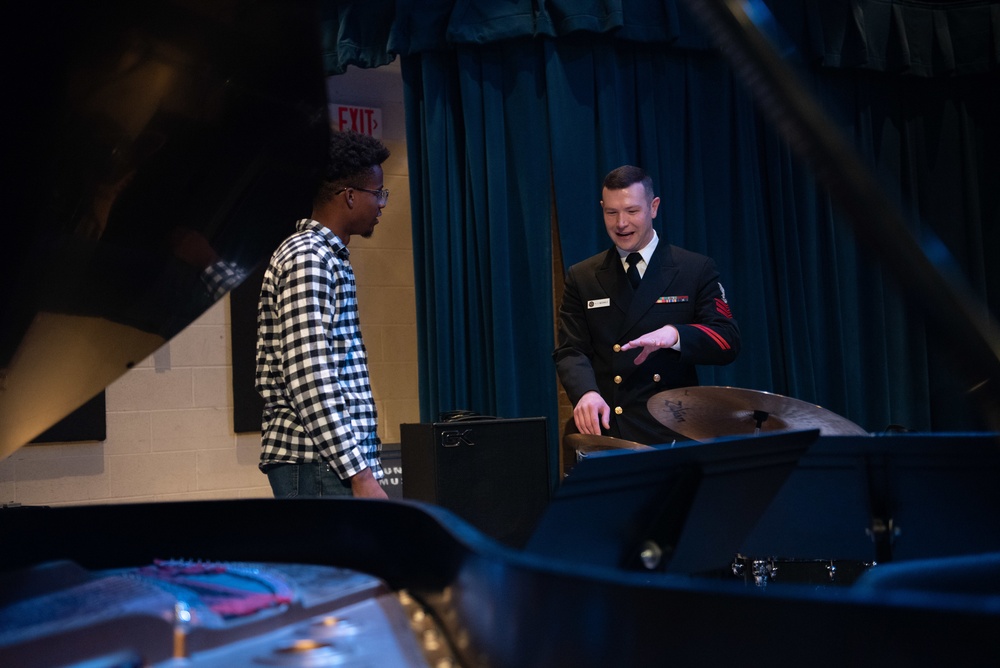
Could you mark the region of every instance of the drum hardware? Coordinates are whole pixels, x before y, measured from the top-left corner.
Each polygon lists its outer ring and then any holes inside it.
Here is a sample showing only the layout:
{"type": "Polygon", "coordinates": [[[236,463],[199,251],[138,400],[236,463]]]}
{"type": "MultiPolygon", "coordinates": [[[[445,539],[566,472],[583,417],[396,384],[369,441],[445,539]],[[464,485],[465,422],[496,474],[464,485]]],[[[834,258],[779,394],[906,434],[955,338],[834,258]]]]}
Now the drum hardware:
{"type": "Polygon", "coordinates": [[[663,555],[663,550],[655,541],[647,540],[642,544],[639,555],[641,564],[648,570],[652,571],[658,569],[662,561],[663,555]]]}
{"type": "Polygon", "coordinates": [[[577,462],[593,453],[614,450],[629,450],[634,451],[653,450],[652,446],[610,436],[574,433],[565,435],[565,443],[576,452],[577,462]]]}
{"type": "MultiPolygon", "coordinates": [[[[749,574],[753,579],[754,584],[759,587],[766,586],[771,576],[771,572],[776,569],[772,562],[768,560],[755,559],[757,560],[750,560],[750,570],[749,574]]],[[[747,578],[747,559],[738,554],[731,567],[734,575],[741,578],[747,578]]]]}
{"type": "Polygon", "coordinates": [[[767,420],[769,416],[767,412],[759,410],[753,410],[753,417],[755,421],[754,435],[756,436],[760,433],[763,422],[767,420]]]}
{"type": "Polygon", "coordinates": [[[880,518],[874,516],[871,527],[865,529],[866,535],[870,537],[872,541],[878,543],[887,540],[889,545],[894,544],[896,538],[901,535],[901,528],[894,524],[894,521],[891,517],[887,522],[880,518]]]}
{"type": "Polygon", "coordinates": [[[772,393],[731,387],[709,386],[695,386],[664,391],[654,395],[647,401],[647,408],[654,419],[672,431],[696,441],[728,436],[757,435],[768,432],[819,429],[822,436],[839,435],[870,435],[863,428],[841,416],[814,404],[772,393]]]}
{"type": "Polygon", "coordinates": [[[788,559],[772,557],[755,559],[737,553],[731,565],[732,574],[762,589],[772,582],[818,585],[850,585],[862,574],[877,563],[843,560],[821,559],[788,559]]]}

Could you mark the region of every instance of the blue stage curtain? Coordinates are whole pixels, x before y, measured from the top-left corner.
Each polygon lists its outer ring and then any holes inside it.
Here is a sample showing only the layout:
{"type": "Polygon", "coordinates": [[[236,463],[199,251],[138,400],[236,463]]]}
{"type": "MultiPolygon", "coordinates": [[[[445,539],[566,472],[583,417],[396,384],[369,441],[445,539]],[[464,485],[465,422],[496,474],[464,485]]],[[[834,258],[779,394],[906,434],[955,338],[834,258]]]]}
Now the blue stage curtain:
{"type": "MultiPolygon", "coordinates": [[[[601,177],[627,161],[649,170],[663,200],[656,227],[668,241],[715,257],[744,338],[743,354],[732,366],[702,369],[701,382],[771,391],[819,404],[875,432],[895,423],[918,431],[980,428],[943,342],[932,335],[919,302],[903,299],[892,279],[857,241],[829,197],[762,117],[746,90],[681,2],[628,0],[396,1],[381,18],[376,46],[401,58],[406,97],[417,278],[422,420],[435,419],[438,411],[463,408],[510,417],[556,415],[554,370],[549,357],[553,344],[552,221],[557,221],[561,254],[566,265],[609,247],[598,206],[601,177]]],[[[998,2],[772,0],[757,7],[770,10],[803,81],[899,205],[918,239],[935,239],[982,301],[984,313],[1000,313],[1000,266],[992,259],[1000,247],[1000,14],[998,2]]],[[[331,73],[345,65],[374,66],[386,57],[341,31],[327,60],[331,73]]]]}
{"type": "Polygon", "coordinates": [[[551,181],[543,81],[533,75],[541,45],[513,41],[445,52],[426,52],[402,61],[407,109],[419,331],[421,419],[434,421],[441,411],[464,409],[501,417],[553,416],[556,394],[551,362],[553,309],[552,304],[551,181]]]}
{"type": "Polygon", "coordinates": [[[926,77],[982,74],[996,71],[1000,64],[1000,5],[994,0],[837,0],[767,0],[766,3],[780,24],[799,46],[808,61],[826,67],[855,68],[926,77]]]}

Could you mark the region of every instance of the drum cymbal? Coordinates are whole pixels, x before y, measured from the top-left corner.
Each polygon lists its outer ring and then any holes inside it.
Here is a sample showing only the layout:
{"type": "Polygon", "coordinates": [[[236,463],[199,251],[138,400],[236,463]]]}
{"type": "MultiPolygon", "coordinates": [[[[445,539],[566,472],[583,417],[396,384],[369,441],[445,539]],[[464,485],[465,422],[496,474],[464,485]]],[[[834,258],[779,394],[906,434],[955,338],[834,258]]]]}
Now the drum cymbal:
{"type": "Polygon", "coordinates": [[[565,436],[566,443],[579,453],[586,453],[610,450],[652,450],[651,446],[623,439],[601,435],[592,435],[577,433],[573,433],[565,436]]]}
{"type": "Polygon", "coordinates": [[[750,435],[767,432],[818,429],[822,435],[869,435],[863,428],[841,416],[814,404],[772,393],[731,387],[709,386],[696,386],[665,391],[653,395],[646,404],[652,417],[668,428],[693,440],[704,440],[727,436],[750,435]]]}

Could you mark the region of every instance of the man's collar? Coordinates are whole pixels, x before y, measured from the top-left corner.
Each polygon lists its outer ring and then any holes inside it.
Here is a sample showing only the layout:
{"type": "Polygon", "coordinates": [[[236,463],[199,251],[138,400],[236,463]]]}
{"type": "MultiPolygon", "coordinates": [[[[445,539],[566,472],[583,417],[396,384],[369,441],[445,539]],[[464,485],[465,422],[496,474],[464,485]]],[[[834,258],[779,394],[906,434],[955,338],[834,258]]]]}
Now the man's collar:
{"type": "MultiPolygon", "coordinates": [[[[651,258],[658,244],[658,236],[654,228],[653,231],[653,237],[647,245],[638,251],[642,257],[643,261],[648,265],[651,258]]],[[[629,253],[616,246],[620,258],[624,260],[629,253]]]]}
{"type": "Polygon", "coordinates": [[[296,228],[299,232],[308,229],[317,233],[324,237],[327,241],[336,255],[343,259],[347,259],[350,254],[347,246],[334,231],[315,219],[308,218],[297,221],[296,228]]]}

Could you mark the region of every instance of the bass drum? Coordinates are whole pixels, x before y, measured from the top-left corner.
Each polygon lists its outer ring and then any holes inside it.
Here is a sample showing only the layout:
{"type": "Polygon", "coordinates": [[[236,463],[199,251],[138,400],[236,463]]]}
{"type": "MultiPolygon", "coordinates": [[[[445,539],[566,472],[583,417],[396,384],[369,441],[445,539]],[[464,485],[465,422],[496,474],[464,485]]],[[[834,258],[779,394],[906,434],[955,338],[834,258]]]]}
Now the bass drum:
{"type": "Polygon", "coordinates": [[[732,574],[749,584],[762,588],[773,583],[821,586],[848,586],[854,583],[859,577],[876,564],[871,562],[825,559],[792,559],[772,557],[764,558],[754,558],[737,554],[731,565],[732,574]]]}

